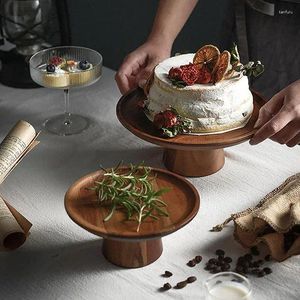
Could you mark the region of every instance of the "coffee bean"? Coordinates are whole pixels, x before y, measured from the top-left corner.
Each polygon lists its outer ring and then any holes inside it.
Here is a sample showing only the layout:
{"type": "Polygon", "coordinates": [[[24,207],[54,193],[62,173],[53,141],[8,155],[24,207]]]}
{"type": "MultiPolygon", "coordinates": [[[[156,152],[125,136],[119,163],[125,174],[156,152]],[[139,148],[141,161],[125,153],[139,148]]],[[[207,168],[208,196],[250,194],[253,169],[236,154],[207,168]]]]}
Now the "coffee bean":
{"type": "Polygon", "coordinates": [[[228,271],[230,269],[230,265],[227,263],[225,263],[222,267],[221,265],[221,270],[224,271],[228,271]]]}
{"type": "Polygon", "coordinates": [[[256,275],[260,272],[260,269],[256,268],[251,270],[251,274],[256,275]]]}
{"type": "Polygon", "coordinates": [[[243,273],[244,269],[242,266],[238,265],[236,267],[236,272],[239,273],[243,273]]]}
{"type": "Polygon", "coordinates": [[[210,270],[216,266],[216,265],[211,263],[207,263],[205,267],[206,270],[210,270]]]}
{"type": "Polygon", "coordinates": [[[179,282],[176,284],[176,288],[180,289],[184,288],[187,284],[187,281],[182,281],[180,282],[179,282]]]}
{"type": "Polygon", "coordinates": [[[165,283],[163,286],[164,291],[165,290],[168,290],[172,288],[173,287],[169,284],[171,283],[165,283]]]}
{"type": "Polygon", "coordinates": [[[257,256],[260,254],[260,253],[257,247],[255,246],[253,246],[253,248],[252,246],[250,250],[252,255],[257,256]]]}
{"type": "Polygon", "coordinates": [[[210,271],[211,274],[215,274],[219,272],[216,268],[212,269],[210,271]]]}
{"type": "Polygon", "coordinates": [[[217,261],[216,264],[217,266],[221,266],[222,265],[222,261],[217,261]]]}
{"type": "Polygon", "coordinates": [[[215,264],[217,263],[217,259],[213,258],[212,258],[210,259],[209,259],[208,263],[215,264]]]}
{"type": "Polygon", "coordinates": [[[237,261],[237,264],[241,265],[247,260],[243,257],[239,257],[237,261]]]}
{"type": "Polygon", "coordinates": [[[218,261],[223,261],[224,257],[224,255],[219,255],[218,257],[218,261]]]}
{"type": "Polygon", "coordinates": [[[253,256],[249,253],[245,255],[244,258],[248,261],[250,262],[253,258],[253,256]]]}
{"type": "Polygon", "coordinates": [[[162,276],[167,277],[171,277],[173,274],[169,271],[165,271],[164,275],[162,276]]]}
{"type": "Polygon", "coordinates": [[[224,260],[226,263],[231,263],[232,262],[232,258],[230,257],[225,257],[224,260]]]}
{"type": "Polygon", "coordinates": [[[268,268],[270,267],[266,267],[262,270],[267,274],[271,274],[272,273],[272,269],[268,268]]]}
{"type": "Polygon", "coordinates": [[[202,256],[198,255],[199,256],[196,256],[194,260],[197,262],[195,263],[200,263],[202,260],[202,256]]]}
{"type": "Polygon", "coordinates": [[[197,264],[196,263],[194,260],[190,260],[187,264],[188,266],[193,267],[197,264]]]}
{"type": "Polygon", "coordinates": [[[186,281],[189,283],[195,282],[197,279],[195,276],[191,276],[189,277],[188,277],[186,281]]]}
{"type": "Polygon", "coordinates": [[[225,255],[225,251],[221,249],[217,249],[219,250],[216,250],[215,254],[219,256],[222,255],[224,256],[225,255]]]}
{"type": "Polygon", "coordinates": [[[266,261],[271,261],[272,258],[270,254],[268,255],[266,255],[265,258],[266,261]]]}
{"type": "Polygon", "coordinates": [[[244,268],[248,268],[249,266],[249,261],[245,260],[247,261],[245,261],[241,264],[244,268]]]}
{"type": "Polygon", "coordinates": [[[262,270],[261,270],[257,273],[257,277],[261,277],[265,276],[265,272],[262,270]]]}

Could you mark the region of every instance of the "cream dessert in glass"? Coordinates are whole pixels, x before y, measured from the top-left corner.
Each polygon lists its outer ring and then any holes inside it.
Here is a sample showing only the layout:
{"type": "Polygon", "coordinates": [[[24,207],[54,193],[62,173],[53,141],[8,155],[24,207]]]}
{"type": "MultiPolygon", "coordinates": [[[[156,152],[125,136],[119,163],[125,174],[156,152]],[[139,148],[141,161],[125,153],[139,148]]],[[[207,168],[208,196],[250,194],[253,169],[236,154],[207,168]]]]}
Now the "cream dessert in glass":
{"type": "Polygon", "coordinates": [[[38,52],[32,56],[29,62],[31,76],[34,81],[40,85],[49,88],[60,89],[64,90],[65,108],[65,112],[49,119],[44,122],[44,127],[50,132],[59,135],[69,135],[81,133],[83,131],[88,128],[90,122],[87,118],[79,115],[70,113],[69,110],[69,92],[70,88],[83,87],[90,85],[96,82],[101,77],[103,59],[101,55],[96,51],[88,48],[71,46],[62,46],[46,49],[38,52]]]}
{"type": "Polygon", "coordinates": [[[210,277],[205,281],[204,285],[206,289],[206,300],[252,300],[251,293],[252,295],[251,285],[248,279],[241,275],[233,272],[221,272],[210,277]]]}

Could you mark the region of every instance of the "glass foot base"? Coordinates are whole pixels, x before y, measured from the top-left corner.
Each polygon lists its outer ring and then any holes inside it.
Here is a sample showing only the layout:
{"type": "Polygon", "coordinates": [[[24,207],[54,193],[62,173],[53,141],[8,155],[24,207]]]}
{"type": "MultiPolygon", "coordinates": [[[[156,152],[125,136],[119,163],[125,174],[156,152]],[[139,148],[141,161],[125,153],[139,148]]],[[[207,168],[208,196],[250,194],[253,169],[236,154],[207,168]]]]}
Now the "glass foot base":
{"type": "Polygon", "coordinates": [[[54,117],[50,119],[45,121],[43,125],[46,130],[51,133],[62,136],[72,135],[81,133],[89,127],[90,123],[88,119],[82,116],[74,114],[69,114],[67,119],[65,114],[61,114],[54,117]]]}

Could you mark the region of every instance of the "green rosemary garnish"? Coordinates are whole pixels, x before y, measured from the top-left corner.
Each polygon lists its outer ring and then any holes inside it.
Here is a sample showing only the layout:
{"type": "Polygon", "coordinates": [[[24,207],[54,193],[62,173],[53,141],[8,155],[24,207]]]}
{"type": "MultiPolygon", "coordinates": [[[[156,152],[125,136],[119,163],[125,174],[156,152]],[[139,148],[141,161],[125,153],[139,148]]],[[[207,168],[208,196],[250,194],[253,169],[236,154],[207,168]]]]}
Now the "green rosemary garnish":
{"type": "Polygon", "coordinates": [[[240,57],[237,46],[234,42],[233,45],[230,50],[231,58],[230,57],[230,62],[233,67],[234,70],[245,75],[249,77],[252,76],[257,77],[263,73],[264,71],[264,65],[259,61],[250,61],[246,64],[241,64],[240,61],[240,57]]]}
{"type": "Polygon", "coordinates": [[[147,218],[151,218],[156,220],[161,216],[168,216],[168,213],[166,209],[167,204],[158,197],[170,190],[167,188],[156,190],[153,188],[152,181],[156,179],[151,172],[151,168],[143,165],[144,164],[134,165],[130,164],[129,170],[120,169],[120,163],[117,167],[110,169],[103,169],[104,173],[101,181],[95,181],[95,186],[88,189],[96,191],[100,206],[108,206],[110,210],[109,214],[104,219],[105,222],[111,219],[116,210],[120,210],[125,211],[128,220],[134,220],[138,223],[137,228],[138,233],[141,225],[141,223],[147,218]]]}

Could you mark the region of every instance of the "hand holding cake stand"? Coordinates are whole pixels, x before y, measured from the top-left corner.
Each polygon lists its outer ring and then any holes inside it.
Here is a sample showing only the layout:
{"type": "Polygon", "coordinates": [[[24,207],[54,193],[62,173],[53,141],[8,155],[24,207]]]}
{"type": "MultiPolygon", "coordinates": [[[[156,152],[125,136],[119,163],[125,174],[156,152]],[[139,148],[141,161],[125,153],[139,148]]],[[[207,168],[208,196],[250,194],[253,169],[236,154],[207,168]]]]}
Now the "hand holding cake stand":
{"type": "Polygon", "coordinates": [[[93,84],[100,78],[102,69],[102,56],[97,52],[91,49],[81,47],[67,46],[63,46],[46,49],[38,52],[32,56],[29,63],[31,76],[34,81],[40,85],[48,88],[63,89],[64,91],[65,107],[65,112],[45,121],[44,125],[47,130],[52,133],[63,136],[77,134],[88,128],[89,124],[89,120],[82,116],[69,113],[69,92],[70,88],[87,86],[93,84]]]}
{"type": "Polygon", "coordinates": [[[128,93],[121,98],[117,105],[117,116],[122,125],[138,137],[149,142],[160,146],[164,148],[163,161],[168,170],[184,176],[193,177],[206,176],[214,173],[221,169],[225,162],[224,148],[239,144],[251,138],[255,132],[254,125],[257,119],[259,110],[264,103],[264,101],[260,95],[252,90],[254,109],[251,117],[247,124],[242,128],[218,134],[198,135],[179,135],[172,138],[162,137],[160,133],[154,125],[147,118],[144,113],[143,109],[139,107],[139,102],[145,99],[146,97],[142,89],[138,89],[128,93]]]}

